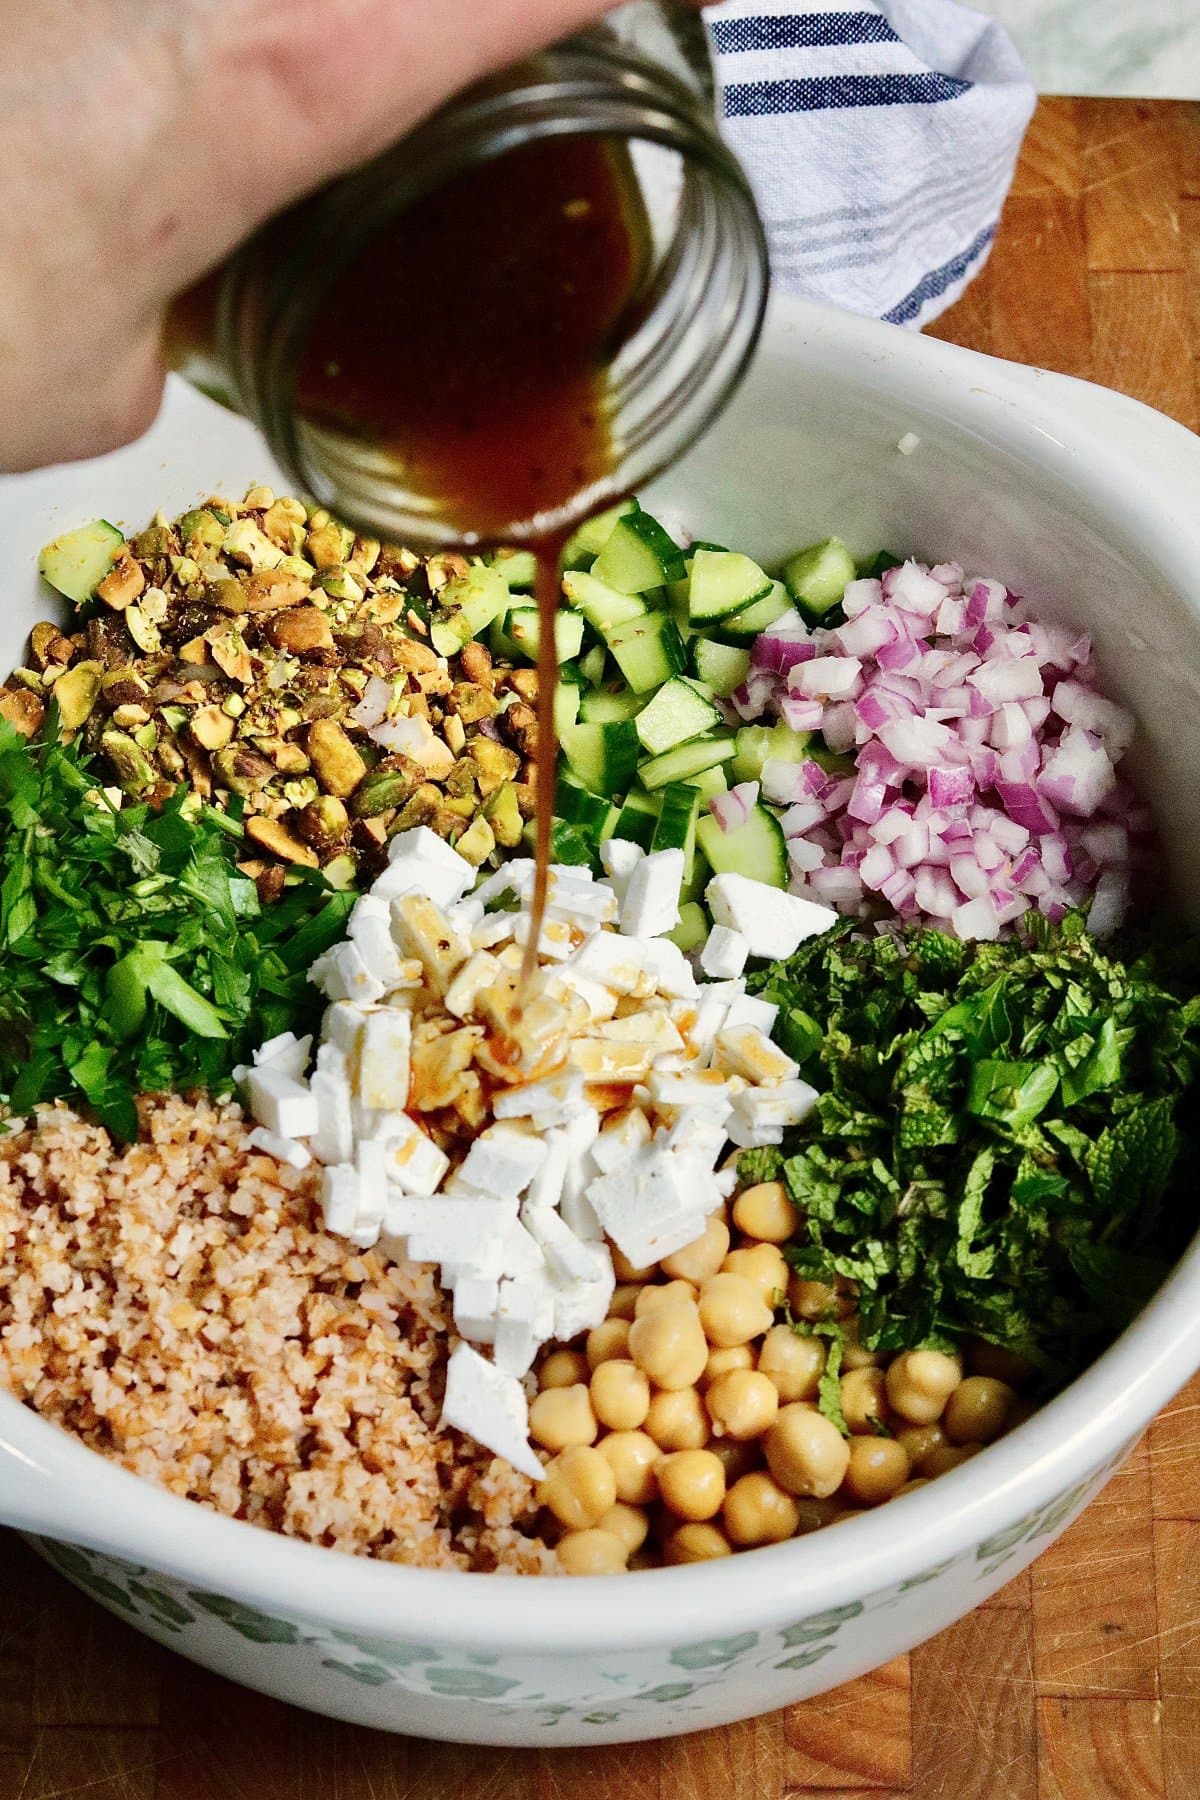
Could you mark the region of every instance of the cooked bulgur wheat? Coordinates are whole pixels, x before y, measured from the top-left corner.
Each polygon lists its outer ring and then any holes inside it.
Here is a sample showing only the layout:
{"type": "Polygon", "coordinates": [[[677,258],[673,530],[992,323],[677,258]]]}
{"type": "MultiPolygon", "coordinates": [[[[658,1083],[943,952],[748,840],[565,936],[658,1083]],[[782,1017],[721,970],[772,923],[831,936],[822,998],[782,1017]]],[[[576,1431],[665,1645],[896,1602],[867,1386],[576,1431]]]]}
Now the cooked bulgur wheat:
{"type": "Polygon", "coordinates": [[[125,1149],[61,1105],[41,1110],[37,1129],[0,1142],[0,1384],[100,1453],[172,1491],[241,1519],[339,1550],[425,1566],[550,1573],[555,1555],[535,1535],[532,1483],[457,1433],[437,1429],[446,1361],[455,1341],[449,1309],[429,1266],[389,1264],[378,1252],[361,1252],[321,1230],[312,1170],[300,1174],[251,1149],[239,1107],[170,1097],[143,1103],[141,1140],[125,1149]]]}

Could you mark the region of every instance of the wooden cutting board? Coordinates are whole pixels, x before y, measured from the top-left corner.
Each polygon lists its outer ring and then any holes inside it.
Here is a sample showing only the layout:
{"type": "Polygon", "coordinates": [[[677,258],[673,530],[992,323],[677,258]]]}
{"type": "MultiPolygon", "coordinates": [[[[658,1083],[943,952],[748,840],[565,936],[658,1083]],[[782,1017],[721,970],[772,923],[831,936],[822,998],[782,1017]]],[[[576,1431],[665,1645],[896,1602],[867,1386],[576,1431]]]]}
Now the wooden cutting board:
{"type": "MultiPolygon", "coordinates": [[[[149,1644],[64,1583],[7,1534],[0,1534],[0,1800],[452,1800],[749,1800],[1108,1800],[1198,1800],[1200,1769],[1200,1378],[1159,1417],[1134,1456],[1083,1518],[1022,1577],[955,1628],[865,1679],[779,1714],[698,1736],[615,1750],[532,1752],[450,1747],[388,1737],[308,1716],[236,1688],[149,1644]]],[[[1200,106],[1051,100],[1039,107],[989,268],[933,330],[937,336],[1122,388],[1196,428],[1200,391],[1200,106]]]]}

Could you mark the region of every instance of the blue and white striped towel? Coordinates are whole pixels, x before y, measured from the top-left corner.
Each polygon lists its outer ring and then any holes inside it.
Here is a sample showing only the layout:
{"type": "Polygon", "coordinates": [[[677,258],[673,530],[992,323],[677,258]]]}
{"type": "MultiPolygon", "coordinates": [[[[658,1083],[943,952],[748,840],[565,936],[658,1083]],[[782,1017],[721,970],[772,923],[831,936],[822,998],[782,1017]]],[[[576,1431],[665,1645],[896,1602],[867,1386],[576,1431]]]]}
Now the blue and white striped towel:
{"type": "Polygon", "coordinates": [[[777,286],[899,324],[920,326],[953,302],[986,260],[1036,95],[1009,38],[995,22],[948,0],[726,0],[705,10],[723,90],[724,134],[741,159],[755,190],[770,239],[777,286]]]}

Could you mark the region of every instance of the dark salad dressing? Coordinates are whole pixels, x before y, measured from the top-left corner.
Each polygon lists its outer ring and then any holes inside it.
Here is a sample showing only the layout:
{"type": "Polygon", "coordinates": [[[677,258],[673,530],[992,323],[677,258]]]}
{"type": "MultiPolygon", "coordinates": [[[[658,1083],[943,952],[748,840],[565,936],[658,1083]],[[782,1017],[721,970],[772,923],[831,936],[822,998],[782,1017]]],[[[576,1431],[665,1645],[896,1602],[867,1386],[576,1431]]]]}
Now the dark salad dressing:
{"type": "MultiPolygon", "coordinates": [[[[514,524],[553,516],[610,472],[615,460],[606,393],[606,372],[617,349],[636,326],[649,253],[648,225],[625,147],[600,136],[576,135],[540,140],[477,166],[414,204],[357,258],[335,285],[314,322],[297,372],[296,412],[308,425],[386,447],[400,464],[406,489],[429,498],[464,538],[500,543],[514,524]]],[[[533,966],[544,904],[555,786],[554,690],[557,676],[554,634],[564,530],[531,537],[538,563],[537,881],[526,971],[533,966]]]]}

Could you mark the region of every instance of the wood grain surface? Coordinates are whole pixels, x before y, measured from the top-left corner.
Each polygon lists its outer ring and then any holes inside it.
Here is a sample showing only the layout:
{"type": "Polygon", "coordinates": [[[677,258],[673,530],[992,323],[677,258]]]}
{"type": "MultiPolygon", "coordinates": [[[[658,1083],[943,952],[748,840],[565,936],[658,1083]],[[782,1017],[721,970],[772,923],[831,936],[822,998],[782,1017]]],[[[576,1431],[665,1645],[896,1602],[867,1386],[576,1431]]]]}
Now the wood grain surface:
{"type": "MultiPolygon", "coordinates": [[[[866,1678],[777,1715],[689,1738],[616,1750],[528,1752],[449,1747],[383,1736],[311,1717],[236,1688],[155,1647],[70,1588],[7,1534],[0,1533],[0,1800],[445,1800],[784,1800],[1197,1800],[1200,1781],[1200,1378],[1158,1418],[1134,1456],[1079,1522],[1026,1573],[957,1627],[866,1678]]],[[[1200,106],[1048,100],[1038,109],[989,268],[933,330],[937,336],[1122,388],[1196,428],[1200,395],[1200,106]]]]}

